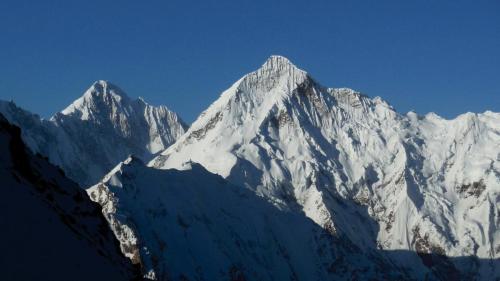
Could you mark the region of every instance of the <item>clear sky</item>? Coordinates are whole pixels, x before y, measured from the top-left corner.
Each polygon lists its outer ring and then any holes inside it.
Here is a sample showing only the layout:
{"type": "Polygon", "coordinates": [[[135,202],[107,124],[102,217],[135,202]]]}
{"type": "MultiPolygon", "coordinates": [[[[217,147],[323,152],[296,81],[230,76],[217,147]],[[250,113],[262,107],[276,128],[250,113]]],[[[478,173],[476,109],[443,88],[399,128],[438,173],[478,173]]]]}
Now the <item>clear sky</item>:
{"type": "Polygon", "coordinates": [[[373,0],[357,1],[280,1],[264,0],[242,1],[209,0],[201,1],[104,1],[0,0],[0,99],[12,99],[22,107],[46,117],[63,108],[81,95],[95,80],[104,79],[117,84],[132,97],[142,96],[151,104],[165,104],[190,122],[236,80],[246,73],[256,69],[272,54],[283,55],[308,72],[325,86],[354,88],[370,96],[381,96],[402,113],[413,109],[422,114],[432,111],[449,118],[464,112],[500,111],[500,1],[373,0]]]}

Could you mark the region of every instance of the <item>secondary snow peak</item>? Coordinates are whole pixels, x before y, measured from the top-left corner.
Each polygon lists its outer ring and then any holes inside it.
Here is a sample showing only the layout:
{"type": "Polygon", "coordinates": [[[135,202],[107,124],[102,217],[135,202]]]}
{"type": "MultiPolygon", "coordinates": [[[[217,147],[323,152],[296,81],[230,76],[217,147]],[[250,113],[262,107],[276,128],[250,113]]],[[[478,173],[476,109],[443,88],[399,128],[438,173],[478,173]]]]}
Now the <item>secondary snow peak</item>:
{"type": "Polygon", "coordinates": [[[125,92],[120,88],[116,85],[108,81],[104,80],[99,80],[95,82],[94,82],[90,88],[84,93],[84,97],[91,97],[110,96],[114,98],[115,99],[124,99],[128,100],[129,98],[125,92]]]}
{"type": "Polygon", "coordinates": [[[72,114],[76,112],[80,113],[84,113],[88,111],[92,111],[92,107],[97,104],[103,103],[108,105],[115,104],[129,103],[130,99],[124,91],[114,84],[104,80],[98,80],[91,85],[84,93],[84,94],[61,112],[62,114],[67,115],[72,114]]]}
{"type": "Polygon", "coordinates": [[[92,84],[86,92],[62,111],[57,113],[48,120],[42,120],[37,116],[18,108],[12,103],[0,101],[0,112],[6,116],[9,121],[20,126],[23,130],[23,138],[32,150],[43,155],[47,155],[51,162],[63,168],[68,176],[84,187],[95,183],[112,168],[131,153],[148,162],[153,155],[165,149],[184,133],[188,126],[173,112],[164,106],[154,106],[147,104],[143,99],[131,99],[117,86],[107,81],[99,80],[92,84]]]}

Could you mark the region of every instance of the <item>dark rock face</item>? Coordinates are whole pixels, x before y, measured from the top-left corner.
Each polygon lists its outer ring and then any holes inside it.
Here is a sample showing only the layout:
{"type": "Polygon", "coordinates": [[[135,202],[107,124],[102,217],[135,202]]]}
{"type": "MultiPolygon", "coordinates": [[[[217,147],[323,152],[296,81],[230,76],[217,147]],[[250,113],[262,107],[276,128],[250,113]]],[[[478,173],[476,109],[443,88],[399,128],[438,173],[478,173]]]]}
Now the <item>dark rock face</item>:
{"type": "Polygon", "coordinates": [[[427,233],[422,237],[420,233],[420,229],[418,226],[413,229],[414,234],[415,234],[412,242],[418,255],[422,261],[422,263],[432,271],[435,276],[441,280],[461,280],[461,274],[460,272],[446,255],[445,250],[441,247],[430,242],[429,241],[429,236],[427,233]]]}
{"type": "Polygon", "coordinates": [[[191,133],[190,138],[200,139],[204,137],[208,131],[214,128],[217,123],[221,120],[222,120],[222,114],[221,112],[217,112],[209,121],[206,125],[206,126],[200,129],[196,130],[191,133]]]}
{"type": "Polygon", "coordinates": [[[19,128],[12,125],[0,114],[0,186],[3,196],[0,205],[0,226],[4,242],[1,246],[0,269],[5,280],[127,280],[139,278],[138,272],[120,252],[119,246],[102,214],[99,206],[91,201],[87,194],[77,184],[66,178],[62,170],[52,165],[41,155],[33,155],[26,147],[21,139],[21,132],[19,128]]]}
{"type": "Polygon", "coordinates": [[[486,188],[486,185],[485,185],[483,180],[479,180],[481,181],[465,184],[457,188],[457,191],[465,198],[472,197],[479,198],[479,197],[483,192],[486,188]]]}

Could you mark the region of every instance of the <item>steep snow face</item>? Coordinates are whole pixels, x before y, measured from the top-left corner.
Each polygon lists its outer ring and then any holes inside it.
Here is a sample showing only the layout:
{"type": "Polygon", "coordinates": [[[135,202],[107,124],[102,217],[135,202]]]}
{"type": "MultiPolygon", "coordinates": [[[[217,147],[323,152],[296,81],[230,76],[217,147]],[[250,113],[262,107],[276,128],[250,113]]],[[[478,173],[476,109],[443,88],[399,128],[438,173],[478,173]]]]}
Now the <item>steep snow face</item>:
{"type": "MultiPolygon", "coordinates": [[[[430,267],[437,267],[424,258],[429,253],[458,257],[472,256],[471,261],[478,258],[491,259],[491,263],[468,262],[464,264],[452,264],[451,268],[487,279],[493,274],[499,275],[493,265],[500,255],[499,208],[500,192],[500,115],[489,112],[482,114],[465,114],[453,120],[445,120],[433,114],[422,117],[412,113],[401,115],[380,98],[371,99],[350,89],[323,88],[305,72],[297,68],[285,58],[274,55],[258,70],[243,77],[222,94],[192,125],[190,129],[178,141],[148,164],[157,168],[178,168],[188,161],[192,161],[238,185],[247,187],[283,209],[302,211],[315,222],[339,237],[347,237],[357,246],[393,250],[410,250],[418,253],[423,263],[430,267]]],[[[440,266],[449,265],[448,260],[439,260],[440,266]]]]}
{"type": "Polygon", "coordinates": [[[181,119],[173,112],[164,106],[155,107],[148,104],[141,98],[136,100],[132,100],[118,87],[108,82],[100,80],[93,84],[91,88],[86,91],[83,96],[78,99],[60,113],[51,118],[58,126],[70,126],[66,123],[76,121],[77,125],[82,121],[101,131],[109,130],[114,131],[114,135],[120,137],[129,142],[138,146],[145,151],[144,156],[155,154],[164,149],[174,142],[181,135],[182,135],[187,127],[181,119]]]}
{"type": "Polygon", "coordinates": [[[18,108],[14,104],[5,102],[0,103],[0,109],[10,121],[20,126],[23,130],[23,137],[32,150],[48,156],[51,162],[62,167],[71,179],[75,180],[85,187],[94,184],[118,163],[131,154],[136,155],[147,161],[174,142],[178,137],[182,135],[187,127],[177,115],[163,106],[156,107],[148,104],[141,99],[132,100],[120,89],[107,81],[97,81],[82,96],[61,112],[56,114],[49,120],[40,120],[40,118],[18,108]]]}
{"type": "Polygon", "coordinates": [[[389,262],[373,249],[360,249],[348,241],[335,237],[299,212],[282,212],[251,191],[231,184],[218,175],[211,174],[198,164],[188,162],[177,170],[162,170],[146,167],[138,158],[129,158],[114,169],[98,184],[87,190],[91,198],[102,205],[104,213],[122,246],[122,251],[132,259],[141,261],[146,278],[161,280],[351,280],[355,279],[394,280],[405,280],[409,279],[406,271],[389,262]]]}
{"type": "Polygon", "coordinates": [[[86,193],[73,182],[65,177],[61,170],[51,165],[42,157],[33,155],[22,142],[19,129],[11,124],[0,114],[0,188],[4,195],[0,208],[0,222],[1,236],[4,241],[1,246],[0,269],[3,280],[130,280],[138,274],[129,261],[121,253],[116,240],[101,212],[99,205],[91,201],[86,193]]]}
{"type": "Polygon", "coordinates": [[[411,167],[413,175],[411,183],[418,191],[413,200],[421,215],[417,222],[415,217],[413,225],[420,226],[420,229],[427,229],[435,247],[441,248],[447,255],[458,256],[471,255],[485,258],[500,259],[500,160],[500,114],[489,112],[482,114],[465,113],[453,120],[446,120],[434,114],[429,114],[422,118],[410,113],[405,121],[411,134],[406,142],[412,146],[407,147],[409,164],[417,163],[411,167]]]}

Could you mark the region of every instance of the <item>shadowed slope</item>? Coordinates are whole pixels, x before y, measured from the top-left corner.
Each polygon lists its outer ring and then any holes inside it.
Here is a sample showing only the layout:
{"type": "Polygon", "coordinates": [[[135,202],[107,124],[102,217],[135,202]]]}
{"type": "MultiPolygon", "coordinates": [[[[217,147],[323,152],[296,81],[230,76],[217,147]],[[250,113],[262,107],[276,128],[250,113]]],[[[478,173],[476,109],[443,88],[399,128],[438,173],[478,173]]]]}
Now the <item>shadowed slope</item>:
{"type": "Polygon", "coordinates": [[[49,164],[45,158],[32,155],[21,140],[19,127],[11,126],[0,113],[0,185],[3,197],[0,207],[0,228],[3,242],[1,246],[0,268],[2,279],[8,280],[130,280],[137,277],[137,271],[126,258],[121,255],[118,245],[97,204],[93,203],[79,186],[66,178],[61,170],[49,164]]]}

